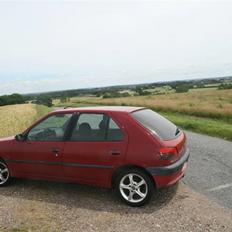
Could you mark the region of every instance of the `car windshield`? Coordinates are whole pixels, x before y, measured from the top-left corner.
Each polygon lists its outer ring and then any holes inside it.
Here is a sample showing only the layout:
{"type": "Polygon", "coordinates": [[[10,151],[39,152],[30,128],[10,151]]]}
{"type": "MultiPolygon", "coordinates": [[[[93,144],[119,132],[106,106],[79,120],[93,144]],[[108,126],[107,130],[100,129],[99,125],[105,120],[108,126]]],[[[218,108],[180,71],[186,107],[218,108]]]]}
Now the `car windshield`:
{"type": "Polygon", "coordinates": [[[149,109],[144,109],[142,110],[136,111],[132,113],[132,117],[135,119],[145,127],[155,134],[163,140],[171,140],[175,138],[179,135],[180,131],[177,126],[159,114],[149,109]]]}

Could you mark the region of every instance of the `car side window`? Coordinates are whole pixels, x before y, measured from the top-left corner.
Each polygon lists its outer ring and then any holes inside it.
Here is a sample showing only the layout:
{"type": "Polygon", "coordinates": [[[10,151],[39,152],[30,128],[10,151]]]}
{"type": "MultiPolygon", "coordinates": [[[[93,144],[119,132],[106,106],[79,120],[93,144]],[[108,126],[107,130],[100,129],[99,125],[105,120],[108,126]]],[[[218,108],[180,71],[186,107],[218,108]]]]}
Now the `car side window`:
{"type": "Polygon", "coordinates": [[[72,115],[73,114],[58,114],[49,117],[42,121],[42,122],[38,124],[30,130],[27,136],[27,140],[32,141],[61,141],[63,138],[67,127],[71,119],[72,115]]]}
{"type": "Polygon", "coordinates": [[[91,113],[81,113],[79,117],[75,126],[71,137],[71,141],[115,141],[122,140],[123,138],[123,134],[121,130],[115,122],[108,116],[109,115],[97,113],[99,114],[91,113]]]}
{"type": "Polygon", "coordinates": [[[108,132],[108,140],[113,141],[118,141],[123,140],[123,133],[119,127],[116,123],[112,118],[110,118],[108,132]]]}

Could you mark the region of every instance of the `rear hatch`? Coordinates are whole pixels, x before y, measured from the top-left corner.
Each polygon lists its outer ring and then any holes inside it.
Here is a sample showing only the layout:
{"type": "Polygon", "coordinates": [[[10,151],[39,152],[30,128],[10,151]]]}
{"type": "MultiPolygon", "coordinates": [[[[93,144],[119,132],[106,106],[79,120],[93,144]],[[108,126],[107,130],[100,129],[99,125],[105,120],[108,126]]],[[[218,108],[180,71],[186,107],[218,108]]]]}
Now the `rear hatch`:
{"type": "Polygon", "coordinates": [[[185,153],[186,149],[186,137],[184,133],[174,124],[159,114],[149,109],[142,109],[132,113],[132,117],[136,120],[146,128],[156,137],[159,139],[161,144],[163,148],[175,148],[176,150],[175,156],[173,156],[173,158],[169,161],[172,163],[176,161],[181,158],[181,156],[185,153]]]}

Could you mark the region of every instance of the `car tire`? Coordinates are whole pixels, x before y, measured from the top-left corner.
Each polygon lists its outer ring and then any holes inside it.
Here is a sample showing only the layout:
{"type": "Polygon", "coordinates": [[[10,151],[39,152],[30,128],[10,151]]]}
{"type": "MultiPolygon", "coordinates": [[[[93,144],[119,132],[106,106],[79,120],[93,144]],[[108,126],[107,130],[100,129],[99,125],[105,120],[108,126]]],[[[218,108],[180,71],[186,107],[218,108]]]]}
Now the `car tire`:
{"type": "Polygon", "coordinates": [[[1,187],[5,186],[9,184],[11,180],[10,173],[8,167],[4,161],[0,160],[0,187],[1,187]]]}
{"type": "Polygon", "coordinates": [[[153,194],[154,188],[154,184],[150,177],[143,171],[139,169],[135,168],[131,169],[129,169],[120,173],[116,178],[115,185],[117,195],[119,196],[122,201],[131,206],[138,207],[147,204],[150,200],[153,194]]]}

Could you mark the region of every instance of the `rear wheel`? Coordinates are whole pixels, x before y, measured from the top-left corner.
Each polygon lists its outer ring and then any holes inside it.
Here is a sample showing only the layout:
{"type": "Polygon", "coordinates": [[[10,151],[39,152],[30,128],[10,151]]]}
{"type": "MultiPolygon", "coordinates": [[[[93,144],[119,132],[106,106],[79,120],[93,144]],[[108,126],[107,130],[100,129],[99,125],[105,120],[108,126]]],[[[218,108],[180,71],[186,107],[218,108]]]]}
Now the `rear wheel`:
{"type": "Polygon", "coordinates": [[[10,181],[11,177],[10,179],[10,175],[9,170],[7,166],[4,162],[0,160],[0,187],[7,185],[10,181]]]}
{"type": "Polygon", "coordinates": [[[119,175],[116,179],[116,189],[117,193],[121,199],[129,205],[132,206],[141,206],[149,202],[150,199],[152,195],[154,188],[153,182],[152,181],[148,175],[144,172],[138,169],[130,169],[126,171],[125,171],[119,175]]]}

